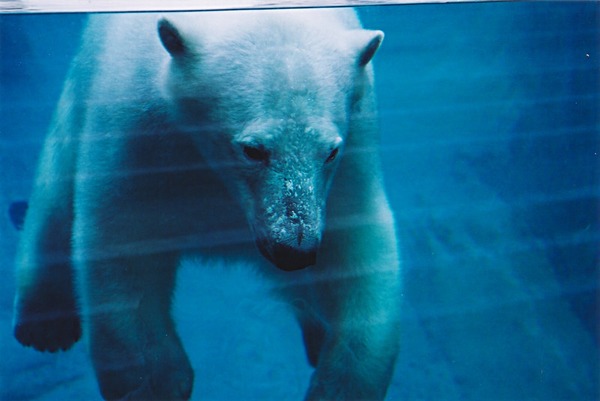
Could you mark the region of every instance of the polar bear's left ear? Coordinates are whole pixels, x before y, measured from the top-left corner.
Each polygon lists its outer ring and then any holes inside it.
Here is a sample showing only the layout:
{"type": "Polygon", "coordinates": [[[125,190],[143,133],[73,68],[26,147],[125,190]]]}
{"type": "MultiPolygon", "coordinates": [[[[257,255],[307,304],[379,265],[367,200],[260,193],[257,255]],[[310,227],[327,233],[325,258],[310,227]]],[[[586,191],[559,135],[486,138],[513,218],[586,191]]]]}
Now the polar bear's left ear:
{"type": "Polygon", "coordinates": [[[186,46],[184,41],[176,27],[169,21],[165,18],[161,18],[158,23],[158,31],[160,39],[163,45],[168,52],[174,57],[176,57],[184,54],[186,50],[186,46]]]}
{"type": "Polygon", "coordinates": [[[357,63],[359,67],[364,67],[370,62],[379,48],[384,38],[384,32],[377,30],[354,30],[352,33],[354,46],[358,47],[358,52],[357,63]]]}

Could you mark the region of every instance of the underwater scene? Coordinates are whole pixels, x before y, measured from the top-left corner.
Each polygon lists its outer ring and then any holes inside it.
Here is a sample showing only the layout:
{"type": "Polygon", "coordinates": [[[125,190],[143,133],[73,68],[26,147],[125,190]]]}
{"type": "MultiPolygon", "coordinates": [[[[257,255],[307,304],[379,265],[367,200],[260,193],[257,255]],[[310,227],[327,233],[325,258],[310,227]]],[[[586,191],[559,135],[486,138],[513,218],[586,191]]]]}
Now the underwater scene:
{"type": "Polygon", "coordinates": [[[177,13],[67,14],[0,14],[0,270],[0,400],[196,399],[201,400],[595,400],[600,399],[600,3],[591,2],[508,2],[369,6],[350,8],[177,13]]]}

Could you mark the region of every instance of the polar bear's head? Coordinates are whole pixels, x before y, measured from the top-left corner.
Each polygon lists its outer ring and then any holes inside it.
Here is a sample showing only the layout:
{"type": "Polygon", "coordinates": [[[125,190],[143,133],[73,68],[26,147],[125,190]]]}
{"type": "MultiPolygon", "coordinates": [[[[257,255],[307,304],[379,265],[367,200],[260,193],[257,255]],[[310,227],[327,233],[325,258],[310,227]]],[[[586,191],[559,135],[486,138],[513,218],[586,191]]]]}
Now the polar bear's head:
{"type": "Polygon", "coordinates": [[[352,110],[361,94],[361,77],[383,38],[381,31],[327,27],[327,23],[310,18],[288,18],[280,18],[265,12],[248,16],[229,14],[228,18],[212,15],[210,20],[160,20],[158,28],[162,44],[171,55],[165,75],[165,92],[178,125],[191,134],[200,152],[210,165],[223,179],[244,210],[261,254],[282,270],[294,270],[315,264],[324,227],[326,203],[330,186],[345,149],[352,110]]]}

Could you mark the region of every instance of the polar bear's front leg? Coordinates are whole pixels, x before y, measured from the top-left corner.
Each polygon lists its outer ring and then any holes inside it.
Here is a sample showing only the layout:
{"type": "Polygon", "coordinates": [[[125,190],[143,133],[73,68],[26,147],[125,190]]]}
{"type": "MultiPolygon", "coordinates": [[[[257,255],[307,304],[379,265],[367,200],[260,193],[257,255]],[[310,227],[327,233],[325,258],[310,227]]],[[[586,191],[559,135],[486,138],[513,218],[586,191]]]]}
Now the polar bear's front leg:
{"type": "MultiPolygon", "coordinates": [[[[73,182],[74,172],[73,163],[76,153],[76,141],[71,139],[67,133],[73,122],[69,115],[59,114],[56,121],[45,141],[19,247],[17,262],[14,332],[16,338],[23,344],[42,351],[67,350],[81,337],[81,326],[76,294],[74,286],[74,275],[71,259],[71,249],[73,214],[73,182]]],[[[66,87],[61,100],[62,108],[71,110],[74,106],[67,101],[72,94],[72,87],[66,87]]]]}
{"type": "Polygon", "coordinates": [[[170,313],[172,292],[175,280],[176,254],[150,254],[100,260],[90,260],[82,262],[82,283],[92,359],[102,395],[107,399],[181,400],[190,398],[193,381],[193,371],[175,329],[170,313]]]}
{"type": "Polygon", "coordinates": [[[317,367],[311,379],[311,383],[306,396],[306,401],[329,401],[333,400],[348,401],[352,400],[371,401],[384,400],[392,375],[397,353],[397,333],[387,333],[387,338],[373,339],[382,333],[375,333],[383,328],[372,327],[373,330],[350,329],[346,331],[342,330],[335,330],[331,331],[323,347],[317,367]]]}
{"type": "Polygon", "coordinates": [[[336,231],[334,242],[324,243],[325,254],[322,259],[326,262],[319,268],[312,297],[316,305],[311,308],[320,312],[325,333],[306,399],[310,401],[341,400],[383,400],[390,382],[399,348],[400,275],[393,227],[387,223],[336,231]]]}
{"type": "MultiPolygon", "coordinates": [[[[306,399],[311,401],[350,400],[383,400],[390,382],[398,350],[398,339],[399,335],[398,320],[391,316],[377,313],[371,317],[365,310],[359,306],[360,311],[354,316],[347,318],[350,322],[340,322],[330,325],[320,352],[316,369],[312,377],[306,399]]],[[[357,298],[353,301],[361,302],[357,298]]]]}

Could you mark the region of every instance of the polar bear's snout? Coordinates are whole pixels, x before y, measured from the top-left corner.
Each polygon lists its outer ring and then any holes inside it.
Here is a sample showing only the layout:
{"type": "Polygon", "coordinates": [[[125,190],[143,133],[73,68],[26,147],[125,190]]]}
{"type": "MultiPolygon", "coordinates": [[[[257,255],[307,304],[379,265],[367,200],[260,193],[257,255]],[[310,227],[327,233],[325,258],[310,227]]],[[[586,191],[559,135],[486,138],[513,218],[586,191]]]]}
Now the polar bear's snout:
{"type": "Polygon", "coordinates": [[[314,213],[310,216],[304,216],[304,219],[298,219],[295,212],[292,218],[288,213],[285,218],[281,218],[256,234],[256,243],[259,250],[263,256],[277,267],[285,271],[292,271],[302,269],[316,264],[317,254],[321,240],[319,225],[319,213],[314,213]]]}
{"type": "Polygon", "coordinates": [[[307,168],[311,165],[303,160],[296,163],[282,163],[275,160],[271,163],[276,166],[265,174],[253,197],[254,203],[251,209],[253,213],[248,217],[255,236],[255,242],[260,253],[269,261],[278,268],[285,271],[292,271],[302,269],[316,264],[317,256],[321,241],[327,192],[326,185],[322,184],[323,178],[318,176],[319,170],[307,168]]]}
{"type": "Polygon", "coordinates": [[[262,255],[280,269],[287,271],[299,270],[315,264],[322,234],[323,208],[312,193],[308,194],[301,187],[297,187],[297,192],[293,197],[283,194],[274,197],[260,196],[263,202],[258,202],[258,206],[249,220],[254,233],[256,245],[262,255]]]}

